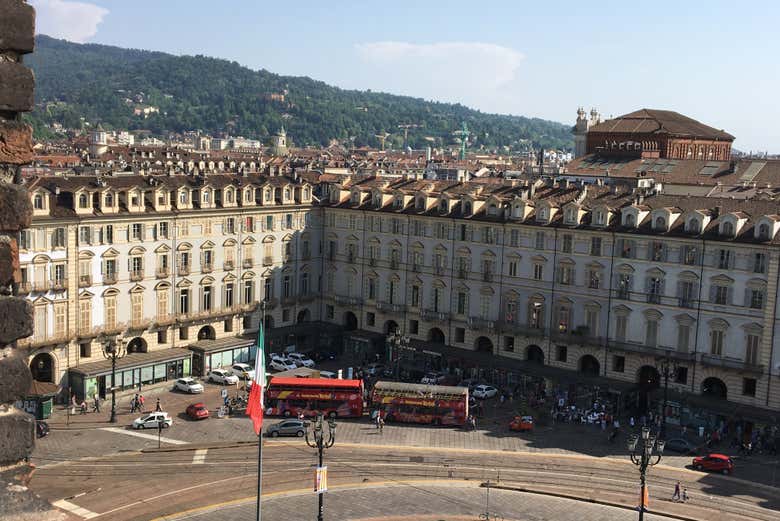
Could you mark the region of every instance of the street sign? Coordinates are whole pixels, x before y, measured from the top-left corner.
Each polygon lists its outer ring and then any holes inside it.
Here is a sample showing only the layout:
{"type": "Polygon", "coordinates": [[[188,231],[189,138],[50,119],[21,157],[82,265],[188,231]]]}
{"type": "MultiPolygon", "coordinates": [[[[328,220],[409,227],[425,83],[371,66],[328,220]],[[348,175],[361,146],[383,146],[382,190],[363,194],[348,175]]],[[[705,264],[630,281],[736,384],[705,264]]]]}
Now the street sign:
{"type": "Polygon", "coordinates": [[[315,486],[314,493],[321,494],[327,491],[327,466],[316,467],[315,482],[315,486]]]}

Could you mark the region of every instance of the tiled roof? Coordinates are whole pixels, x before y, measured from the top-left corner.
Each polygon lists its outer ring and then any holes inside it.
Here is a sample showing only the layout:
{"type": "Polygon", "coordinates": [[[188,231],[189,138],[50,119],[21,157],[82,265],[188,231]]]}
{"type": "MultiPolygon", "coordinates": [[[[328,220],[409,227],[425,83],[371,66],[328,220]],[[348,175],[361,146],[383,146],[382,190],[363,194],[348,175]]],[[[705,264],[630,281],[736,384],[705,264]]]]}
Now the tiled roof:
{"type": "Polygon", "coordinates": [[[667,110],[641,109],[598,124],[590,128],[588,132],[623,133],[648,133],[665,134],[683,137],[696,137],[708,139],[715,139],[733,141],[734,137],[723,130],[719,130],[676,112],[667,110]]]}

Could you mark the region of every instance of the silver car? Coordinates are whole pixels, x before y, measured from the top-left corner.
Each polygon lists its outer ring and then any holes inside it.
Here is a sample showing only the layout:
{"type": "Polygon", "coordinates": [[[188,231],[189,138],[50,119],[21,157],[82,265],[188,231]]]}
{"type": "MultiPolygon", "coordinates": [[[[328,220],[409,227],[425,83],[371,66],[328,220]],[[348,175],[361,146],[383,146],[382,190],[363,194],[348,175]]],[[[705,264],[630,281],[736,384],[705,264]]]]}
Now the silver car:
{"type": "Polygon", "coordinates": [[[267,431],[267,436],[273,437],[284,436],[292,436],[303,437],[306,429],[305,423],[303,421],[295,419],[285,420],[270,426],[267,431]]]}

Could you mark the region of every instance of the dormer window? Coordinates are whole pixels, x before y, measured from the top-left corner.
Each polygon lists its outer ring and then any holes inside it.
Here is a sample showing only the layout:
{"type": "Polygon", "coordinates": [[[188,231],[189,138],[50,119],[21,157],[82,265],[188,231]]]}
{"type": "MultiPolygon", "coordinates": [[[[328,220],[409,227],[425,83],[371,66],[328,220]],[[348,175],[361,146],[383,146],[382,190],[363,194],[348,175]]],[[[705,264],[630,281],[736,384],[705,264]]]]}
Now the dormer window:
{"type": "Polygon", "coordinates": [[[352,192],[351,197],[351,203],[354,204],[358,204],[360,201],[360,196],[359,192],[352,192]]]}
{"type": "Polygon", "coordinates": [[[135,207],[139,205],[139,198],[137,194],[133,194],[131,197],[131,206],[133,206],[135,207]]]}
{"type": "Polygon", "coordinates": [[[381,195],[379,194],[374,194],[373,199],[373,205],[378,208],[379,207],[381,206],[381,195]]]}
{"type": "Polygon", "coordinates": [[[188,200],[187,192],[186,191],[182,191],[179,195],[179,200],[180,204],[185,205],[187,204],[188,200]]]}
{"type": "Polygon", "coordinates": [[[654,225],[654,229],[658,231],[665,231],[667,226],[666,221],[666,219],[662,216],[658,216],[655,220],[654,225]]]}
{"type": "Polygon", "coordinates": [[[264,195],[264,201],[266,202],[270,202],[272,199],[272,193],[270,189],[266,189],[264,195]]]}
{"type": "Polygon", "coordinates": [[[603,211],[597,211],[595,214],[595,224],[598,225],[604,225],[605,220],[605,216],[603,211]]]}
{"type": "Polygon", "coordinates": [[[167,204],[167,195],[165,194],[159,194],[158,197],[158,204],[159,206],[163,206],[167,204]]]}
{"type": "Polygon", "coordinates": [[[625,222],[624,224],[629,227],[634,227],[635,225],[635,217],[633,213],[627,213],[625,217],[625,222]]]}
{"type": "Polygon", "coordinates": [[[424,210],[425,208],[425,199],[421,197],[416,200],[416,209],[419,210],[424,210]]]}
{"type": "Polygon", "coordinates": [[[548,221],[547,220],[547,209],[543,208],[541,209],[540,209],[538,214],[537,217],[537,221],[544,222],[548,221]]]}
{"type": "Polygon", "coordinates": [[[202,202],[205,204],[209,204],[210,202],[210,191],[206,190],[202,192],[202,202]]]}
{"type": "Polygon", "coordinates": [[[468,201],[464,203],[464,215],[471,215],[472,211],[472,206],[471,202],[468,202],[468,201]]]}
{"type": "Polygon", "coordinates": [[[288,188],[287,187],[284,191],[284,200],[287,201],[290,199],[290,189],[288,188]]]}
{"type": "Polygon", "coordinates": [[[488,209],[488,215],[492,216],[496,216],[498,212],[498,209],[496,205],[495,204],[491,204],[488,209]]]}
{"type": "Polygon", "coordinates": [[[226,190],[225,193],[225,201],[231,205],[234,201],[234,197],[233,190],[226,190]]]}
{"type": "Polygon", "coordinates": [[[690,233],[695,233],[697,234],[701,232],[701,223],[698,219],[694,218],[689,220],[686,227],[686,231],[690,233]]]}
{"type": "Polygon", "coordinates": [[[394,201],[394,207],[397,209],[401,209],[403,206],[403,201],[402,197],[397,197],[394,201]]]}
{"type": "Polygon", "coordinates": [[[87,195],[82,193],[79,197],[79,208],[87,208],[88,204],[88,199],[87,195]]]}
{"type": "Polygon", "coordinates": [[[448,201],[443,199],[444,200],[441,200],[439,205],[439,209],[441,213],[446,213],[448,210],[448,201]]]}
{"type": "Polygon", "coordinates": [[[309,188],[305,188],[303,191],[303,198],[305,199],[309,199],[310,197],[310,192],[309,188]]]}
{"type": "Polygon", "coordinates": [[[43,198],[41,194],[36,194],[34,197],[34,209],[39,210],[43,209],[43,198]]]}
{"type": "Polygon", "coordinates": [[[728,221],[724,221],[721,226],[721,235],[728,237],[733,237],[734,235],[734,226],[732,222],[728,221]]]}
{"type": "Polygon", "coordinates": [[[252,201],[252,191],[250,190],[246,190],[244,200],[248,203],[252,201]]]}
{"type": "Polygon", "coordinates": [[[765,241],[770,239],[770,230],[769,225],[765,224],[767,223],[763,223],[758,226],[758,239],[761,240],[765,241]]]}
{"type": "Polygon", "coordinates": [[[570,208],[566,210],[566,212],[565,219],[567,224],[576,224],[576,213],[575,209],[571,208],[570,208]]]}

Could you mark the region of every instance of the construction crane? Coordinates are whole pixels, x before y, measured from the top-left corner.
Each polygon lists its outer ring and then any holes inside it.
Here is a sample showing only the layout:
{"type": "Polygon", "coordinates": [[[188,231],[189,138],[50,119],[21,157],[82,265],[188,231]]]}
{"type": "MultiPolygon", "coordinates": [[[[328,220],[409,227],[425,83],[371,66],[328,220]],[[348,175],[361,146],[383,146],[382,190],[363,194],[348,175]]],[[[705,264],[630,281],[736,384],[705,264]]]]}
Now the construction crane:
{"type": "Polygon", "coordinates": [[[385,142],[387,138],[392,134],[385,132],[384,133],[376,134],[375,137],[380,140],[381,150],[384,151],[385,149],[385,142]]]}
{"type": "Polygon", "coordinates": [[[468,131],[466,122],[464,120],[461,130],[457,130],[452,134],[459,136],[461,140],[460,155],[459,154],[461,160],[465,160],[466,156],[466,146],[468,138],[470,132],[468,131]]]}
{"type": "Polygon", "coordinates": [[[400,124],[396,127],[404,130],[404,147],[408,147],[408,130],[411,128],[418,128],[422,127],[422,125],[416,124],[400,124]]]}

